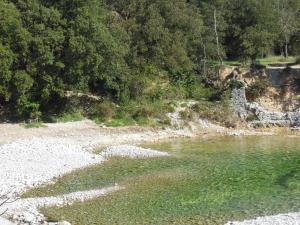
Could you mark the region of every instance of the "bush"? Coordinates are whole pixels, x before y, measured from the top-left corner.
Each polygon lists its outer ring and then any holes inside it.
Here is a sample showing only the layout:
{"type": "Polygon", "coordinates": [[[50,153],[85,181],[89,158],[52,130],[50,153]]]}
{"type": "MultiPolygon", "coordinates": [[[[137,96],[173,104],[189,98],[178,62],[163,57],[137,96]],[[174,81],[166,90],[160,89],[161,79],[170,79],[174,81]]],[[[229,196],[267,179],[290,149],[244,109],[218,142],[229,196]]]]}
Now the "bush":
{"type": "Polygon", "coordinates": [[[166,99],[175,100],[175,99],[180,100],[186,99],[188,96],[188,94],[185,87],[181,86],[178,86],[170,85],[167,90],[166,93],[166,99]]]}
{"type": "Polygon", "coordinates": [[[52,122],[70,122],[81,121],[83,118],[82,114],[79,112],[73,112],[71,113],[62,113],[56,116],[52,116],[51,119],[52,122]]]}
{"type": "Polygon", "coordinates": [[[199,75],[196,75],[193,71],[183,70],[182,71],[178,71],[170,75],[171,85],[175,86],[175,96],[179,96],[182,98],[192,98],[198,100],[205,98],[207,99],[211,97],[213,95],[213,91],[209,88],[208,88],[203,85],[203,81],[200,79],[199,75]]]}
{"type": "Polygon", "coordinates": [[[107,120],[111,119],[116,116],[117,110],[117,106],[112,102],[108,100],[104,100],[103,102],[92,105],[88,113],[91,118],[98,118],[107,120]]]}
{"type": "Polygon", "coordinates": [[[166,95],[166,91],[161,88],[158,88],[154,89],[150,96],[150,98],[152,101],[156,101],[158,100],[160,101],[164,99],[166,95]]]}
{"type": "Polygon", "coordinates": [[[233,79],[229,81],[228,84],[228,85],[231,90],[234,89],[239,89],[246,86],[244,84],[243,82],[238,80],[233,79]]]}
{"type": "Polygon", "coordinates": [[[33,121],[38,121],[41,116],[41,112],[39,110],[39,104],[35,103],[29,103],[31,104],[26,105],[25,109],[28,115],[29,115],[29,119],[33,121]]]}
{"type": "Polygon", "coordinates": [[[133,119],[129,118],[125,118],[121,119],[113,119],[106,121],[100,123],[102,123],[106,126],[111,127],[128,126],[136,125],[136,123],[133,119]]]}
{"type": "Polygon", "coordinates": [[[42,122],[32,122],[28,123],[24,123],[23,126],[28,129],[34,128],[38,128],[45,127],[42,122]]]}
{"type": "Polygon", "coordinates": [[[263,79],[265,80],[261,80],[257,81],[246,89],[246,96],[249,101],[254,101],[258,98],[264,95],[267,91],[270,86],[270,81],[267,79],[263,79]]]}
{"type": "Polygon", "coordinates": [[[191,108],[199,117],[203,119],[207,119],[211,121],[227,127],[234,128],[236,127],[239,121],[239,119],[235,116],[226,100],[214,102],[208,101],[201,101],[197,104],[193,105],[191,108]]]}

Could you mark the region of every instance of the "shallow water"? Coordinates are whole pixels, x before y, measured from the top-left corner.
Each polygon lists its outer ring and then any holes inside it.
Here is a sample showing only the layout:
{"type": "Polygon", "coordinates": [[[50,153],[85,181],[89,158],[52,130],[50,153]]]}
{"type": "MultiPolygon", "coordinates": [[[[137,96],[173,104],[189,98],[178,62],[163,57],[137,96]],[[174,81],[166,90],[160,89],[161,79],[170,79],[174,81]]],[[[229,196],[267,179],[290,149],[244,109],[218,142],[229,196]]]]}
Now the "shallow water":
{"type": "MultiPolygon", "coordinates": [[[[64,218],[75,224],[86,224],[87,218],[91,224],[223,224],[230,220],[252,219],[258,216],[300,211],[300,138],[279,137],[233,137],[206,139],[196,139],[173,140],[168,142],[148,145],[153,148],[171,152],[174,157],[164,158],[139,160],[117,159],[110,164],[106,165],[106,170],[99,168],[89,171],[89,176],[85,175],[69,182],[76,187],[94,188],[103,183],[106,178],[103,174],[107,171],[107,167],[115,168],[119,167],[118,172],[114,171],[114,182],[119,182],[126,187],[124,191],[99,199],[59,209],[51,208],[44,212],[54,218],[64,218]],[[84,211],[89,213],[85,214],[77,214],[84,211]]],[[[111,177],[108,171],[106,177],[111,177]]]]}

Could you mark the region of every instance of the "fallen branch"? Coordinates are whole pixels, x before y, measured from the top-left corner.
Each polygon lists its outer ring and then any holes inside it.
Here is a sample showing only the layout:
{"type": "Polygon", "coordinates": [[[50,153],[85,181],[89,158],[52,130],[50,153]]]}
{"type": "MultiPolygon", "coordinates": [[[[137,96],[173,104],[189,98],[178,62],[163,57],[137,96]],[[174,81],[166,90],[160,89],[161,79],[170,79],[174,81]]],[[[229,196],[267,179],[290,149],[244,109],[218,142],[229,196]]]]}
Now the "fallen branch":
{"type": "MultiPolygon", "coordinates": [[[[0,208],[5,205],[8,204],[10,204],[15,202],[20,199],[18,198],[12,198],[8,196],[12,193],[10,191],[9,193],[1,195],[0,198],[0,208]]],[[[4,215],[8,210],[8,209],[7,207],[4,211],[0,212],[0,216],[4,215]]]]}

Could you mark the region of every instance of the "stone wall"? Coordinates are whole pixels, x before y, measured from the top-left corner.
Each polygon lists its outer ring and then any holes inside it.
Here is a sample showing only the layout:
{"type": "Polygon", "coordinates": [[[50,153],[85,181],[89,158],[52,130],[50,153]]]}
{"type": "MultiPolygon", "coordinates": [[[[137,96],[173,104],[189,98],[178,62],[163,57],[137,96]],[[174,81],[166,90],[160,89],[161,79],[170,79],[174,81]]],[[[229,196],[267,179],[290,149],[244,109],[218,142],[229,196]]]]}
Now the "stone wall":
{"type": "Polygon", "coordinates": [[[232,108],[235,114],[239,116],[243,120],[247,118],[248,114],[249,114],[246,105],[247,107],[247,102],[245,88],[243,87],[244,88],[237,89],[233,89],[232,92],[232,96],[231,100],[232,104],[232,108]]]}
{"type": "Polygon", "coordinates": [[[231,103],[232,101],[232,107],[234,111],[241,119],[245,120],[249,117],[252,116],[258,119],[250,122],[250,123],[254,125],[269,125],[292,126],[300,126],[300,111],[292,112],[272,112],[266,110],[257,103],[251,103],[247,101],[246,95],[245,88],[238,89],[233,89],[231,103]]]}

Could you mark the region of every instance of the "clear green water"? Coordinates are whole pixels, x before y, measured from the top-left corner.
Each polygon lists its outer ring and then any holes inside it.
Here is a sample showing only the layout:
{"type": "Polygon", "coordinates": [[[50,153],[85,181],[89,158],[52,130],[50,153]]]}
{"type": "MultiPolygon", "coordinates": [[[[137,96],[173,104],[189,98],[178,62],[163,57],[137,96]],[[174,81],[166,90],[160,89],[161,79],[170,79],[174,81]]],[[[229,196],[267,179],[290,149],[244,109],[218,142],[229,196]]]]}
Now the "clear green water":
{"type": "Polygon", "coordinates": [[[102,165],[75,172],[60,179],[56,184],[34,190],[28,193],[27,196],[37,195],[42,196],[103,187],[108,186],[117,182],[127,188],[123,191],[83,203],[79,203],[63,208],[51,208],[43,210],[45,214],[54,219],[66,219],[75,225],[106,224],[223,224],[229,220],[237,220],[253,218],[257,216],[296,211],[300,211],[300,138],[276,137],[243,137],[239,138],[227,138],[188,140],[174,140],[169,142],[152,145],[150,147],[171,152],[173,156],[169,158],[164,158],[137,160],[115,158],[102,165]]]}

